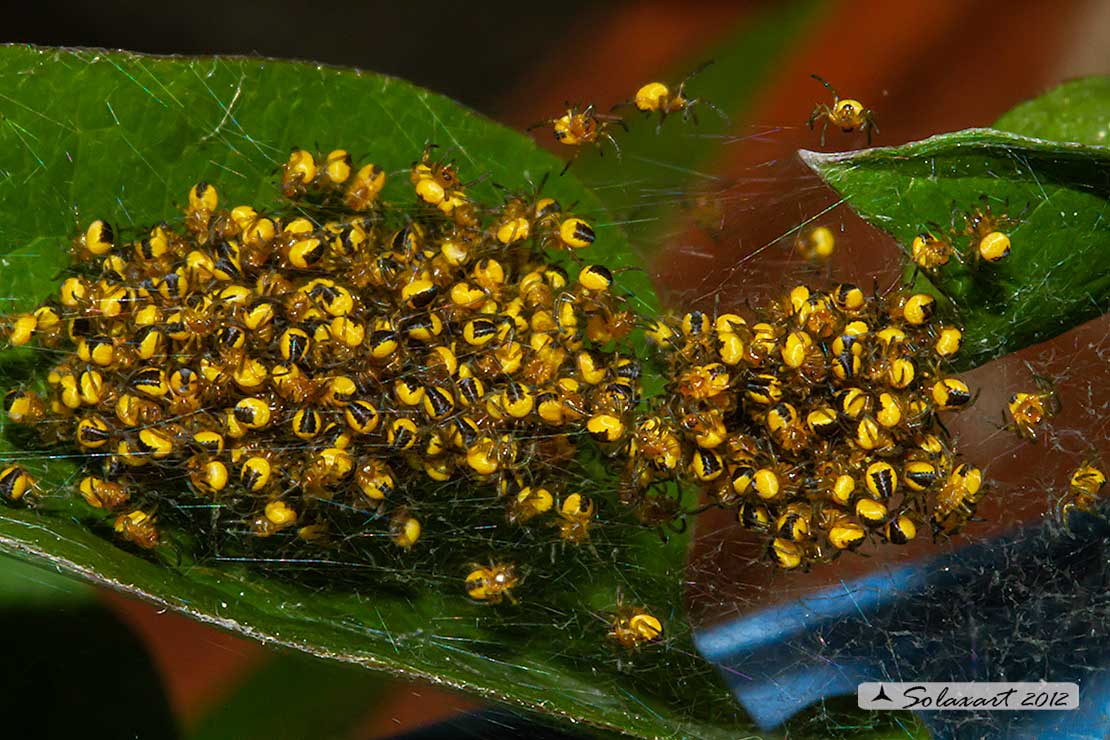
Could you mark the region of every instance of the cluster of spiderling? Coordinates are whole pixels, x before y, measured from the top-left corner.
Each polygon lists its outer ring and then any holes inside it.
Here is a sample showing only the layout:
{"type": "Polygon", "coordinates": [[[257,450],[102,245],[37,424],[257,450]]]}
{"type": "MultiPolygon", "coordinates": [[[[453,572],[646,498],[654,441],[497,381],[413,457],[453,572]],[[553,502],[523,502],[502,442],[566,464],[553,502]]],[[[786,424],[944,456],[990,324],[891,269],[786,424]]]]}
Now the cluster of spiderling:
{"type": "MultiPolygon", "coordinates": [[[[622,473],[617,499],[651,526],[683,522],[682,486],[699,485],[711,505],[735,508],[741,524],[766,535],[770,559],[788,569],[828,560],[869,540],[908,543],[927,522],[936,534],[954,534],[970,519],[984,490],[979,469],[954,463],[954,449],[936,414],[961,409],[972,401],[970,388],[941,369],[960,350],[961,331],[932,321],[936,302],[925,294],[869,298],[849,284],[825,293],[802,286],[750,317],[698,313],[658,321],[634,311],[603,264],[579,264],[573,279],[558,263],[557,252],[581,252],[595,241],[594,229],[550,198],[509,196],[495,208],[474,202],[451,162],[434,159],[430,147],[410,170],[416,208],[381,202],[386,173],[374,164],[358,168],[342,149],[320,157],[297,149],[282,169],[281,189],[291,206],[266,214],[245,205],[221,210],[214,186],[194,185],[182,225],[159,224],[135,239],[122,239],[106,221],[95,221],[73,243],[76,266],[55,297],[32,312],[10,316],[3,323],[10,345],[36,344],[64,352],[41,393],[30,387],[10,391],[4,402],[9,418],[56,443],[76,446],[87,460],[78,493],[90,506],[112,513],[118,535],[143,549],[159,544],[158,509],[169,495],[179,507],[209,501],[227,523],[260,539],[328,543],[338,529],[378,527],[401,550],[416,547],[422,534],[421,492],[451,480],[496,491],[494,517],[521,526],[545,526],[570,545],[589,542],[599,502],[561,483],[561,473],[587,446],[611,456],[622,473]],[[632,335],[645,329],[668,379],[667,393],[644,400],[632,335]],[[166,491],[171,474],[188,482],[166,491]]],[[[461,588],[477,602],[513,601],[521,576],[516,564],[495,557],[471,566],[461,588]]],[[[640,607],[620,605],[611,625],[613,638],[627,647],[659,638],[663,625],[640,607]]],[[[0,472],[0,494],[12,501],[33,499],[34,481],[17,465],[0,472]]]]}
{"type": "MultiPolygon", "coordinates": [[[[116,513],[115,528],[124,539],[147,549],[159,544],[158,509],[167,496],[217,503],[224,524],[267,537],[327,542],[339,515],[386,528],[397,547],[412,548],[424,526],[412,502],[437,482],[461,480],[494,488],[501,497],[494,516],[521,525],[549,527],[568,543],[586,543],[595,524],[596,501],[582,493],[565,489],[560,473],[590,441],[586,424],[602,414],[630,414],[640,400],[640,366],[631,356],[630,334],[637,319],[613,289],[614,274],[601,264],[581,265],[574,280],[549,258],[557,251],[582,250],[596,240],[592,227],[549,198],[510,197],[498,208],[479,207],[468,195],[451,163],[433,160],[430,147],[410,171],[418,206],[400,209],[378,201],[386,173],[372,164],[357,170],[343,150],[321,157],[295,150],[282,170],[282,191],[295,207],[266,215],[247,205],[221,210],[215,187],[202,182],[191,189],[183,229],[161,223],[139,238],[125,241],[104,221],[95,221],[73,242],[77,265],[54,298],[33,312],[11,316],[4,322],[10,344],[64,348],[64,358],[49,373],[47,393],[17,388],[5,397],[8,417],[87,454],[88,466],[78,492],[90,506],[116,513]],[[162,490],[172,473],[188,480],[177,493],[162,490]]],[[[500,602],[520,580],[512,563],[474,564],[464,588],[477,601],[500,602]]],[[[21,499],[31,483],[17,468],[8,498],[21,499]]]]}
{"type": "Polygon", "coordinates": [[[955,462],[955,449],[937,413],[964,409],[973,401],[970,388],[942,369],[961,349],[961,330],[934,321],[935,300],[927,294],[898,293],[869,299],[857,286],[840,285],[827,293],[798,286],[748,320],[734,313],[711,317],[698,311],[657,323],[649,333],[669,367],[667,400],[652,414],[610,423],[624,433],[612,439],[626,459],[626,497],[644,503],[661,480],[682,478],[700,483],[709,501],[735,509],[741,524],[766,536],[769,557],[786,569],[827,561],[872,539],[901,545],[915,538],[920,525],[928,523],[937,537],[956,533],[968,522],[985,490],[979,469],[955,462]]]}

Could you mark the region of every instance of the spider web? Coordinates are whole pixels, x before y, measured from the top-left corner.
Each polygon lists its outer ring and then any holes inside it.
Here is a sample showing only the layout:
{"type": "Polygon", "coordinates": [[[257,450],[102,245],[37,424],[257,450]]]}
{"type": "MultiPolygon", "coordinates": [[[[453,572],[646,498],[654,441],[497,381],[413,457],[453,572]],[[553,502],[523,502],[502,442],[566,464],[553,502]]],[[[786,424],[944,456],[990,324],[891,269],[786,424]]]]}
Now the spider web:
{"type": "MultiPolygon", "coordinates": [[[[866,680],[911,681],[1076,681],[1087,709],[1068,717],[1014,713],[936,712],[920,715],[937,737],[1103,737],[1108,723],[1102,696],[1107,655],[1101,641],[1110,605],[1107,595],[1109,531],[1102,516],[1071,516],[1064,525],[1060,509],[1071,473],[1084,462],[1105,460],[1110,450],[1108,430],[1110,323],[1104,316],[1045,342],[961,375],[980,395],[972,409],[945,420],[964,459],[982,467],[991,489],[974,522],[950,542],[934,543],[924,537],[904,548],[869,548],[807,573],[781,572],[766,565],[758,542],[722,511],[702,518],[688,572],[687,602],[703,654],[721,664],[722,674],[745,706],[770,729],[789,716],[796,731],[836,737],[861,730],[860,715],[847,712],[856,683],[866,680]],[[1035,374],[1049,379],[1062,406],[1036,444],[1006,431],[1003,410],[1012,392],[1035,388],[1035,374]]],[[[904,262],[891,238],[867,226],[796,160],[770,160],[730,181],[715,183],[710,194],[674,192],[688,210],[705,209],[717,219],[707,230],[703,212],[693,214],[700,225],[667,234],[670,249],[656,260],[667,304],[726,312],[783,294],[795,284],[850,282],[882,291],[900,281],[904,262]],[[807,262],[794,247],[796,235],[813,225],[828,225],[837,235],[837,251],[825,265],[807,262]]],[[[755,146],[769,134],[754,131],[746,145],[755,146]]]]}
{"type": "MultiPolygon", "coordinates": [[[[905,717],[860,712],[828,687],[863,674],[893,680],[1077,681],[1091,687],[1106,659],[1097,641],[1110,617],[1106,523],[1094,516],[1064,527],[1057,512],[1071,472],[1084,460],[1109,460],[1110,324],[1101,318],[1042,345],[965,374],[969,384],[982,390],[974,409],[950,421],[964,457],[982,467],[992,486],[977,521],[959,537],[942,545],[921,540],[906,548],[867,549],[806,573],[779,572],[766,562],[757,543],[723,511],[699,518],[694,549],[685,573],[687,615],[664,614],[669,622],[689,618],[704,650],[711,635],[732,644],[717,655],[725,680],[770,734],[847,738],[880,728],[914,737],[921,731],[905,717]],[[1037,445],[1024,442],[999,427],[1006,397],[1031,385],[1026,361],[1055,385],[1063,407],[1037,445]],[[740,643],[729,627],[770,613],[776,622],[802,625],[760,642],[740,643]],[[877,603],[861,606],[859,594],[873,594],[877,603]],[[836,593],[854,594],[847,610],[836,593]],[[780,708],[761,712],[755,702],[780,708]]],[[[709,671],[667,642],[629,658],[597,643],[609,605],[590,588],[598,568],[616,567],[635,575],[649,546],[634,525],[616,518],[601,523],[589,554],[568,553],[554,528],[528,530],[510,539],[475,514],[495,502],[496,495],[449,483],[426,493],[426,547],[407,559],[376,546],[386,532],[353,526],[342,549],[309,557],[289,551],[226,553],[223,541],[176,566],[188,570],[246,564],[293,580],[320,594],[340,584],[356,603],[368,604],[382,591],[403,595],[458,590],[458,559],[482,560],[493,550],[513,553],[532,569],[526,609],[490,610],[476,618],[494,628],[501,644],[481,644],[458,638],[448,623],[474,616],[446,611],[430,618],[442,631],[392,633],[388,638],[412,653],[453,653],[469,665],[501,665],[506,673],[528,681],[515,648],[542,645],[551,635],[578,632],[582,637],[557,646],[562,661],[607,666],[596,678],[617,691],[626,682],[669,674],[673,699],[687,701],[691,717],[706,711],[697,692],[709,671]],[[573,609],[558,594],[570,591],[585,608],[573,609]]],[[[669,306],[722,312],[763,302],[800,282],[819,285],[845,281],[884,288],[898,281],[902,265],[895,244],[861,222],[797,161],[772,159],[728,181],[700,172],[696,188],[685,172],[663,187],[622,180],[619,163],[606,173],[605,187],[631,193],[638,207],[670,207],[688,217],[646,236],[635,213],[615,211],[610,224],[630,227],[669,306]],[[795,235],[814,224],[828,225],[837,234],[838,248],[828,265],[807,263],[794,249],[795,235]],[[660,255],[653,252],[661,241],[673,245],[660,255]]],[[[956,713],[924,719],[943,736],[1004,736],[1018,730],[1009,716],[956,713]]],[[[228,115],[205,135],[234,146],[261,144],[232,125],[238,88],[221,101],[228,115]]],[[[593,460],[566,481],[604,499],[613,480],[599,473],[605,461],[593,460]]],[[[5,386],[23,380],[20,368],[39,362],[26,352],[21,363],[4,365],[5,386]]],[[[25,446],[17,459],[59,460],[62,452],[25,446]]],[[[42,255],[40,244],[21,254],[7,254],[6,270],[42,255]]],[[[560,688],[572,701],[590,702],[590,684],[560,688]]],[[[746,138],[752,146],[775,136],[775,130],[759,130],[746,138]]],[[[629,598],[649,598],[630,576],[625,584],[629,598]]],[[[153,223],[167,214],[129,214],[137,224],[153,223]]],[[[1104,735],[1106,717],[1096,716],[1092,725],[1092,737],[1104,735]]],[[[182,519],[207,520],[208,509],[181,512],[182,519]]],[[[248,532],[225,529],[232,545],[248,532]]],[[[698,736],[700,725],[692,721],[682,732],[698,736]]],[[[183,194],[190,183],[181,181],[171,189],[183,194]]]]}

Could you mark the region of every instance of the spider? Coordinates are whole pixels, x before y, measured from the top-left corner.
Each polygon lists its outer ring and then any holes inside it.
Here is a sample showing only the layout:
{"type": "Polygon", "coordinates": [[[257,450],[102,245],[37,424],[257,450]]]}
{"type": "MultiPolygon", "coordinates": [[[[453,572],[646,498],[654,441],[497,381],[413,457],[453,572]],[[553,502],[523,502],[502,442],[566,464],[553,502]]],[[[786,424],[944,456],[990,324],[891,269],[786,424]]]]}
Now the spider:
{"type": "MultiPolygon", "coordinates": [[[[954,208],[952,218],[952,231],[958,235],[972,237],[966,257],[956,253],[957,258],[974,263],[981,260],[990,263],[999,263],[1011,253],[1011,240],[1007,230],[1021,223],[1024,216],[1024,211],[1015,218],[1005,214],[996,214],[992,212],[988,196],[984,194],[980,196],[980,205],[968,212],[960,212],[954,208]],[[958,217],[963,219],[963,228],[959,231],[955,221],[958,217]]],[[[1008,210],[1009,202],[1004,203],[1004,210],[1008,210]]]]}
{"type": "Polygon", "coordinates": [[[808,121],[809,126],[812,130],[818,119],[824,119],[821,134],[821,145],[824,146],[827,128],[830,123],[840,128],[845,132],[850,132],[856,130],[866,133],[868,146],[872,142],[872,131],[878,133],[878,129],[874,122],[872,111],[856,99],[841,99],[834,87],[820,76],[813,74],[811,76],[825,86],[833,95],[833,102],[831,106],[821,103],[816,105],[808,121]]]}
{"type": "Polygon", "coordinates": [[[611,630],[607,635],[628,651],[645,644],[659,640],[664,635],[664,630],[661,620],[640,607],[631,607],[620,604],[612,616],[610,622],[611,630]]]}
{"type": "Polygon", "coordinates": [[[620,147],[608,129],[615,124],[627,131],[628,127],[620,117],[596,113],[593,103],[580,110],[578,106],[567,103],[567,110],[563,115],[533,124],[527,130],[532,130],[541,126],[551,126],[554,137],[560,144],[575,147],[575,151],[559,175],[563,175],[579,155],[584,145],[593,144],[603,156],[602,139],[607,140],[613,147],[619,160],[621,155],[620,147]]]}
{"type": "Polygon", "coordinates": [[[436,206],[449,215],[455,207],[466,202],[465,188],[467,184],[462,183],[453,161],[435,160],[431,156],[437,145],[427,144],[420,160],[413,163],[410,177],[419,198],[430,205],[436,206]]]}
{"type": "Polygon", "coordinates": [[[685,84],[714,62],[710,60],[702,64],[685,77],[675,88],[658,81],[650,82],[642,86],[636,93],[633,100],[615,105],[612,110],[632,105],[642,112],[649,115],[658,112],[659,117],[656,129],[657,135],[661,130],[662,126],[668,115],[675,113],[681,113],[684,120],[692,120],[696,125],[698,121],[694,108],[700,105],[710,108],[728,122],[728,116],[713,103],[703,98],[690,98],[685,95],[685,84]]]}
{"type": "Polygon", "coordinates": [[[1106,476],[1104,472],[1087,460],[1077,469],[1073,473],[1070,480],[1069,490],[1061,502],[1063,506],[1060,510],[1065,522],[1073,511],[1081,511],[1091,514],[1097,513],[1100,502],[1100,495],[1106,483],[1106,476]]]}
{"type": "Polygon", "coordinates": [[[1007,407],[1013,422],[1003,427],[1032,442],[1037,442],[1041,426],[1047,418],[1056,415],[1061,409],[1061,403],[1053,388],[1051,381],[1034,373],[1033,377],[1036,385],[1036,392],[1017,392],[1012,395],[1007,407]]]}

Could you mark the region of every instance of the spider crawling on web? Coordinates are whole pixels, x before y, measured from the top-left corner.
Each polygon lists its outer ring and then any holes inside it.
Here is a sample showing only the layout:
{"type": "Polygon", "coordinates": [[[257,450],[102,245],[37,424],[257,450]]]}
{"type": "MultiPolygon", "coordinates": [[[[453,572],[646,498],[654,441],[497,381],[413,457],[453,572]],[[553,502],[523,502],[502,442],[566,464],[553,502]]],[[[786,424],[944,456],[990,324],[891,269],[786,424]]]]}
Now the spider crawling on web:
{"type": "Polygon", "coordinates": [[[813,129],[817,121],[823,119],[820,143],[824,147],[827,128],[830,123],[846,133],[857,130],[866,133],[868,146],[872,140],[872,132],[879,133],[871,109],[865,107],[859,100],[848,98],[841,98],[834,87],[820,76],[813,74],[811,76],[827,88],[833,95],[833,105],[821,103],[817,104],[808,121],[808,126],[813,129]]]}

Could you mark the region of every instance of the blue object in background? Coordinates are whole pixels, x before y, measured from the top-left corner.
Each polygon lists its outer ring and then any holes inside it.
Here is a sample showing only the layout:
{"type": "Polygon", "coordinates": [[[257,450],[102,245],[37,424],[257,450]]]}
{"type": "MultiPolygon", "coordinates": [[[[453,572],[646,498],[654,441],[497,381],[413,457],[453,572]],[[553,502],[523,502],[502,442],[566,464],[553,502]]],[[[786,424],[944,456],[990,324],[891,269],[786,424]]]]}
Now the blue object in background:
{"type": "Polygon", "coordinates": [[[1076,512],[1069,519],[1069,530],[1052,521],[1020,529],[1014,536],[980,543],[913,566],[889,569],[809,595],[790,604],[772,608],[700,631],[694,639],[703,657],[716,664],[742,705],[761,727],[769,731],[809,705],[832,696],[855,695],[857,684],[867,681],[1074,681],[1080,684],[1080,708],[1073,711],[1007,712],[919,712],[935,738],[1032,738],[1050,740],[1110,737],[1110,525],[1104,518],[1076,512]]]}

